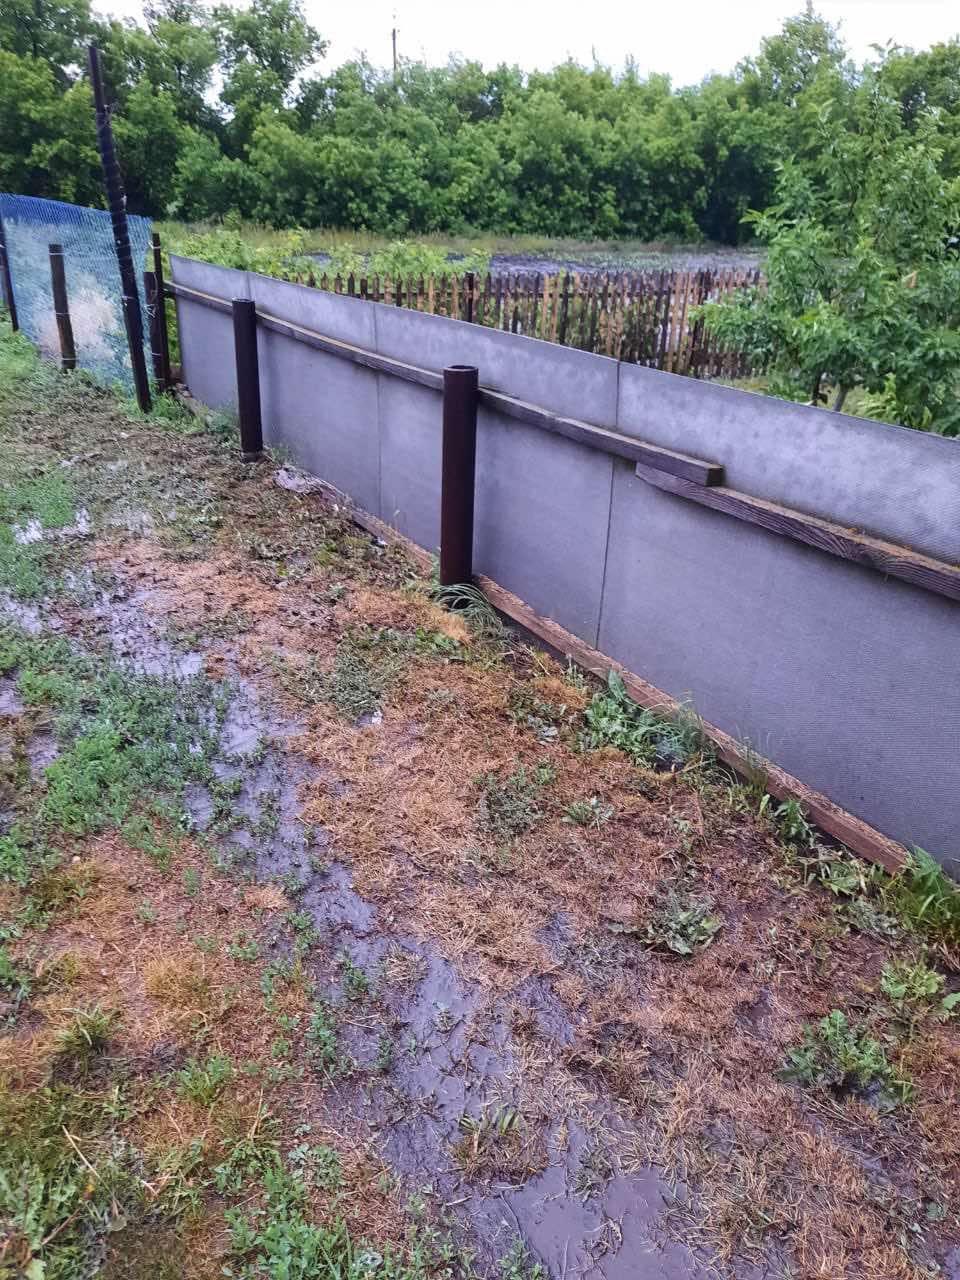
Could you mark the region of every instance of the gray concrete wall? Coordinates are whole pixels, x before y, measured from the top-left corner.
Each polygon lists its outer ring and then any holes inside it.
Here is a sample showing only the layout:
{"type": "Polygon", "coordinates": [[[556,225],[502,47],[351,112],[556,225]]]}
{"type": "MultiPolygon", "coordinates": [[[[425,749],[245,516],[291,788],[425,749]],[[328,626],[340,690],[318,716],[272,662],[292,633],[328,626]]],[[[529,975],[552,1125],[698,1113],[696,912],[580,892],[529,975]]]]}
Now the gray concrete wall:
{"type": "MultiPolygon", "coordinates": [[[[478,432],[476,567],[549,616],[816,788],[897,839],[918,844],[944,860],[960,857],[960,605],[651,488],[625,462],[483,409],[478,432]]],[[[174,258],[173,280],[227,298],[252,295],[263,312],[431,370],[455,363],[478,364],[482,384],[561,413],[724,464],[729,486],[960,563],[960,443],[686,379],[533,340],[174,258]]],[[[297,460],[429,550],[439,549],[440,397],[437,392],[353,365],[263,330],[259,349],[266,439],[286,444],[297,460]]],[[[185,375],[193,394],[209,404],[233,404],[235,391],[230,318],[182,299],[178,304],[185,375]]]]}

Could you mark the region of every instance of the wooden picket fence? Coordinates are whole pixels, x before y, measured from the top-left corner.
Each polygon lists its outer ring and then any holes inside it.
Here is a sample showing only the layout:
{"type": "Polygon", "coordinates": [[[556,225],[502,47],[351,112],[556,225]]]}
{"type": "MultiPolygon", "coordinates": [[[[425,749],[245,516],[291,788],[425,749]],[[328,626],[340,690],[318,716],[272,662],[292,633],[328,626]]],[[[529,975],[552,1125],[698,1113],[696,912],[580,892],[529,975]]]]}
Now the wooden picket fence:
{"type": "Polygon", "coordinates": [[[479,277],[469,273],[425,277],[333,276],[311,274],[297,277],[299,282],[353,296],[477,323],[496,329],[527,335],[659,369],[699,377],[746,377],[763,372],[741,352],[725,349],[705,333],[703,321],[693,313],[698,305],[762,283],[760,272],[729,269],[592,274],[504,273],[479,277]]]}

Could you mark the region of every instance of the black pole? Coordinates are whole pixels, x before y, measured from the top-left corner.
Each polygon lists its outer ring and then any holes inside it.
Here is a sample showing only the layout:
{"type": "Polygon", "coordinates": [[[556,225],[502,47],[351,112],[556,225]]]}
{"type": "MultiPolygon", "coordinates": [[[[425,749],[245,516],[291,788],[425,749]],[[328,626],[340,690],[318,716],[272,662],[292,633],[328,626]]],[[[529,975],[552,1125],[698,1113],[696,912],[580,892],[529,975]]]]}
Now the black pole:
{"type": "Polygon", "coordinates": [[[143,345],[143,326],[126,214],[126,203],[105,96],[99,48],[91,43],[88,51],[90,75],[95,104],[97,137],[108,204],[111,215],[121,283],[123,313],[138,404],[142,412],[147,413],[152,409],[143,345]]]}
{"type": "Polygon", "coordinates": [[[441,512],[440,585],[447,586],[472,582],[472,570],[478,387],[478,368],[456,365],[443,370],[441,512]]]}
{"type": "Polygon", "coordinates": [[[144,271],[143,276],[151,357],[155,381],[160,392],[166,391],[162,344],[160,333],[164,318],[164,301],[158,293],[155,271],[144,271]]]}
{"type": "Polygon", "coordinates": [[[69,309],[65,273],[64,255],[62,245],[53,242],[49,247],[49,253],[54,310],[58,330],[61,355],[61,368],[65,371],[76,369],[76,351],[69,309]]]}
{"type": "Polygon", "coordinates": [[[2,271],[3,290],[7,309],[10,317],[12,330],[16,332],[19,328],[17,311],[13,288],[12,275],[2,218],[0,218],[0,267],[2,271]]]}
{"type": "Polygon", "coordinates": [[[237,298],[232,303],[237,382],[237,398],[242,461],[247,462],[257,461],[262,457],[263,445],[255,302],[249,299],[237,298]]]}
{"type": "Polygon", "coordinates": [[[159,333],[162,368],[162,374],[157,372],[157,380],[161,390],[168,390],[173,384],[170,366],[168,326],[161,243],[159,234],[153,232],[152,241],[154,270],[157,292],[157,305],[159,309],[159,333]]]}

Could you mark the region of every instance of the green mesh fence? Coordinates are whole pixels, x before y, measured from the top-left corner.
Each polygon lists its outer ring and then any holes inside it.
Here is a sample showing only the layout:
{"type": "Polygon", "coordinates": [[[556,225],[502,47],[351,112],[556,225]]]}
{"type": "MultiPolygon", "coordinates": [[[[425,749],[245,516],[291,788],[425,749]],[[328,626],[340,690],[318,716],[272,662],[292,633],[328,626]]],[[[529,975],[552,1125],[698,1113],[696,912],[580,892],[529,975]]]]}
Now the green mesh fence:
{"type": "MultiPolygon", "coordinates": [[[[63,247],[68,300],[77,354],[77,363],[100,382],[133,387],[130,358],[123,318],[121,285],[110,215],[106,212],[41,198],[0,193],[0,208],[20,328],[46,356],[58,357],[60,350],[53,302],[49,257],[49,244],[58,242],[63,247]]],[[[146,335],[146,311],[142,282],[150,241],[150,219],[129,214],[129,232],[146,335]]]]}

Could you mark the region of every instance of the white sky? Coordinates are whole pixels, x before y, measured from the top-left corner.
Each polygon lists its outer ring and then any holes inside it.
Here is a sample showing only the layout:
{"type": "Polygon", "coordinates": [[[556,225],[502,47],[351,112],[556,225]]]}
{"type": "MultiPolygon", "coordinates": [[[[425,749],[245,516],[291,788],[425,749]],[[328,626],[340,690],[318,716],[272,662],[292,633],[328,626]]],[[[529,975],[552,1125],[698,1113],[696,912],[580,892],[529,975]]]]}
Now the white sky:
{"type": "MultiPolygon", "coordinates": [[[[486,66],[516,62],[526,69],[549,68],[569,56],[589,63],[593,56],[619,69],[627,55],[633,55],[641,74],[666,71],[678,85],[696,82],[712,71],[730,71],[740,58],[756,51],[763,36],[776,33],[784,18],[803,10],[804,0],[628,0],[587,3],[582,0],[356,0],[331,4],[322,0],[304,0],[308,18],[331,45],[322,66],[333,67],[364,51],[375,65],[388,65],[391,57],[390,33],[396,19],[400,55],[442,64],[451,52],[482,61],[486,66]]],[[[871,44],[889,41],[919,49],[960,34],[960,6],[956,0],[815,0],[814,9],[837,25],[857,62],[869,57],[871,44]]],[[[95,0],[95,9],[120,16],[141,17],[141,0],[95,0]]]]}

